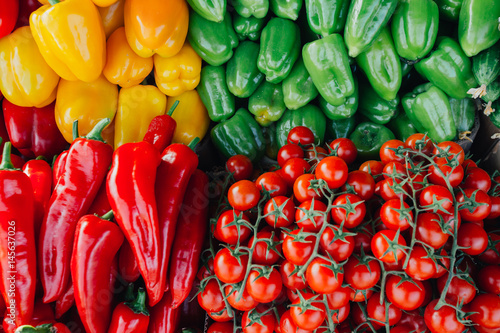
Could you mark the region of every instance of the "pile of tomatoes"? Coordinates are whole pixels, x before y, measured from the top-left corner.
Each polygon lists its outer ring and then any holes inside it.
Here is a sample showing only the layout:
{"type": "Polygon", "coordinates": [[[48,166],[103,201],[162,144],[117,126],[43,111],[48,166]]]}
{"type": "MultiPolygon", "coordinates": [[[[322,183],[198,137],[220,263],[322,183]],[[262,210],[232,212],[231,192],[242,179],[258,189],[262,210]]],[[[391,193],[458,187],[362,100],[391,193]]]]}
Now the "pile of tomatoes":
{"type": "Polygon", "coordinates": [[[338,139],[325,146],[315,146],[313,133],[306,127],[296,127],[289,132],[287,144],[278,153],[277,165],[265,172],[256,171],[245,156],[234,156],[225,163],[229,173],[211,225],[212,236],[209,247],[203,255],[204,263],[197,275],[200,281],[197,301],[214,321],[207,332],[281,333],[316,332],[435,332],[446,333],[479,332],[500,332],[500,227],[500,174],[490,175],[465,156],[461,147],[453,142],[432,143],[424,134],[411,135],[406,141],[390,140],[380,148],[380,161],[372,160],[356,165],[357,147],[348,139],[338,139]]]}

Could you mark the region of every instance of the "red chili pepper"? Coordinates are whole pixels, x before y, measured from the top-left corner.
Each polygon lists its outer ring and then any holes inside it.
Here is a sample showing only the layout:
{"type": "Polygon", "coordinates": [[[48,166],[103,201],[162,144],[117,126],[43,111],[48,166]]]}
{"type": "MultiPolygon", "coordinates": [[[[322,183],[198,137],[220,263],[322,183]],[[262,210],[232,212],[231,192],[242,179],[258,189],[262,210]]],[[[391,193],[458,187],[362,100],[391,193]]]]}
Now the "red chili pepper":
{"type": "Polygon", "coordinates": [[[157,116],[152,120],[145,135],[143,140],[152,144],[157,148],[159,152],[162,152],[165,148],[171,144],[172,140],[176,127],[176,122],[171,116],[179,103],[179,101],[176,101],[165,115],[157,116]]]}
{"type": "Polygon", "coordinates": [[[160,163],[160,154],[152,144],[144,142],[128,143],[117,148],[113,155],[113,162],[107,178],[107,191],[109,200],[117,221],[123,231],[132,249],[140,270],[141,274],[144,279],[149,298],[149,302],[151,306],[159,302],[163,294],[160,284],[160,259],[161,252],[158,216],[154,190],[157,168],[160,163]]]}
{"type": "Polygon", "coordinates": [[[172,144],[164,150],[161,156],[161,162],[157,170],[156,193],[157,204],[159,208],[158,213],[160,229],[160,237],[162,246],[161,253],[161,282],[163,290],[166,290],[170,255],[175,235],[177,220],[182,202],[190,179],[198,164],[198,157],[191,147],[194,147],[199,141],[198,137],[188,146],[181,144],[172,144]]]}
{"type": "Polygon", "coordinates": [[[23,165],[24,167],[25,162],[23,158],[17,155],[13,154],[11,154],[11,161],[14,167],[14,168],[18,169],[22,169],[23,165]]]}
{"type": "Polygon", "coordinates": [[[140,272],[133,250],[128,242],[124,242],[120,250],[118,262],[119,271],[120,275],[126,282],[131,283],[135,282],[140,276],[140,272]]]}
{"type": "Polygon", "coordinates": [[[111,268],[116,254],[124,240],[123,233],[117,225],[107,219],[111,214],[101,217],[93,215],[85,215],[79,220],[76,228],[71,265],[71,272],[77,309],[87,332],[106,333],[110,322],[112,296],[112,287],[110,283],[111,268]]]}
{"type": "Polygon", "coordinates": [[[208,203],[208,198],[207,194],[208,186],[208,178],[206,174],[200,170],[195,170],[190,179],[178,219],[170,261],[169,284],[172,296],[172,301],[171,306],[177,309],[187,297],[192,288],[198,269],[198,264],[207,227],[208,203]]]}
{"type": "Polygon", "coordinates": [[[19,9],[19,4],[18,0],[3,0],[2,2],[0,16],[0,38],[4,37],[12,32],[15,26],[18,17],[19,9]]]}
{"type": "Polygon", "coordinates": [[[37,326],[46,323],[50,323],[55,321],[55,319],[54,312],[51,305],[49,304],[43,303],[42,299],[37,299],[39,300],[36,300],[32,318],[29,324],[33,326],[37,326]]]}
{"type": "Polygon", "coordinates": [[[52,191],[52,168],[46,161],[39,159],[31,160],[25,163],[22,169],[24,173],[28,176],[32,183],[34,194],[34,219],[35,235],[39,235],[40,228],[43,221],[44,215],[49,203],[52,191]]]}
{"type": "Polygon", "coordinates": [[[168,305],[171,303],[171,296],[169,292],[166,292],[163,297],[161,301],[155,306],[151,309],[150,314],[150,321],[149,326],[148,333],[172,333],[177,332],[177,330],[180,318],[180,308],[174,309],[168,305]]]}
{"type": "Polygon", "coordinates": [[[36,286],[36,251],[34,231],[34,198],[32,185],[28,176],[18,169],[15,169],[10,160],[11,150],[11,143],[7,142],[4,147],[2,163],[0,165],[0,208],[0,257],[0,289],[9,312],[9,316],[16,325],[27,324],[31,319],[34,307],[36,286]]]}
{"type": "Polygon", "coordinates": [[[64,313],[65,314],[75,303],[74,289],[72,281],[70,280],[66,289],[60,298],[56,301],[55,308],[55,318],[60,319],[64,313]]]}
{"type": "MultiPolygon", "coordinates": [[[[6,99],[3,99],[3,110],[8,133],[14,147],[21,150],[25,149],[31,151],[36,157],[43,156],[47,158],[51,158],[55,155],[63,151],[68,144],[60,132],[56,124],[54,110],[55,106],[55,102],[42,108],[26,107],[21,107],[13,104],[6,99]]],[[[25,151],[22,155],[27,155],[25,151]]]]}
{"type": "Polygon", "coordinates": [[[69,150],[65,150],[60,154],[55,159],[53,163],[53,176],[52,189],[54,189],[62,175],[63,175],[66,162],[66,160],[69,150]]]}
{"type": "Polygon", "coordinates": [[[78,138],[73,142],[67,155],[63,173],[51,197],[48,209],[43,221],[40,233],[39,250],[39,268],[42,284],[45,292],[43,300],[47,303],[55,301],[60,298],[69,280],[71,252],[77,223],[81,216],[87,212],[95,197],[106,175],[112,158],[113,148],[102,140],[101,131],[109,123],[109,119],[102,119],[86,137],[78,138]]]}
{"type": "Polygon", "coordinates": [[[32,12],[39,8],[42,4],[36,0],[19,0],[19,14],[17,19],[16,28],[29,25],[29,18],[32,12]]]}
{"type": "Polygon", "coordinates": [[[120,303],[114,310],[111,321],[110,327],[107,333],[119,333],[147,332],[150,318],[145,304],[146,298],[146,293],[143,288],[139,288],[137,298],[132,301],[120,303]]]}
{"type": "MultiPolygon", "coordinates": [[[[3,152],[3,149],[4,143],[10,141],[10,138],[9,138],[7,129],[5,123],[3,112],[0,112],[0,150],[1,148],[3,152]]],[[[1,96],[1,92],[0,91],[0,96],[1,96]]]]}
{"type": "Polygon", "coordinates": [[[108,199],[107,195],[106,186],[106,182],[103,182],[92,204],[87,213],[88,214],[95,214],[99,216],[103,215],[110,211],[111,210],[111,206],[108,199]]]}

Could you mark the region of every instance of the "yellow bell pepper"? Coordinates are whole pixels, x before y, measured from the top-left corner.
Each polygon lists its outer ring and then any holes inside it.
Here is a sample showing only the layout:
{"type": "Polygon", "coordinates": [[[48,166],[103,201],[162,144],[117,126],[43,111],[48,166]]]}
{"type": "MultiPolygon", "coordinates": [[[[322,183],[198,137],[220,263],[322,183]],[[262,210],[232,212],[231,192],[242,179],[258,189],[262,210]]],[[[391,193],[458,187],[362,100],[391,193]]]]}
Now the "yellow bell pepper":
{"type": "Polygon", "coordinates": [[[109,38],[113,32],[119,28],[124,26],[124,10],[125,0],[119,0],[110,6],[106,7],[98,7],[98,8],[102,21],[106,38],[109,38]]]}
{"type": "Polygon", "coordinates": [[[109,82],[120,85],[123,88],[134,86],[139,84],[146,78],[153,68],[153,58],[143,58],[137,55],[130,47],[126,39],[125,32],[125,28],[121,27],[116,30],[110,37],[107,42],[107,59],[106,64],[102,72],[109,82]]]}
{"type": "Polygon", "coordinates": [[[6,99],[16,105],[27,107],[42,107],[54,102],[56,95],[56,89],[60,78],[49,66],[42,57],[34,40],[29,27],[21,27],[0,40],[0,89],[6,99]]]}
{"type": "Polygon", "coordinates": [[[199,137],[201,141],[206,134],[209,128],[210,120],[208,113],[196,90],[189,90],[176,97],[169,98],[167,105],[168,111],[178,99],[179,103],[172,115],[172,117],[177,123],[173,138],[173,142],[186,144],[189,144],[194,138],[199,137]]]}
{"type": "Polygon", "coordinates": [[[116,3],[118,1],[116,0],[92,0],[95,5],[101,7],[108,7],[116,3]]]}
{"type": "Polygon", "coordinates": [[[56,124],[66,140],[70,143],[73,141],[72,132],[73,121],[78,120],[79,132],[80,136],[86,135],[100,120],[107,118],[114,119],[117,110],[118,98],[118,89],[117,85],[110,83],[101,75],[98,79],[92,82],[88,83],[81,81],[69,81],[61,79],[57,92],[57,98],[55,108],[55,114],[56,124]]]}
{"type": "Polygon", "coordinates": [[[180,51],[175,56],[168,58],[164,58],[158,55],[154,55],[155,80],[159,89],[168,96],[177,96],[188,90],[194,90],[199,83],[202,60],[200,56],[193,49],[187,41],[180,51]]]}
{"type": "MultiPolygon", "coordinates": [[[[99,12],[91,0],[67,0],[51,5],[44,5],[30,15],[30,27],[36,42],[44,59],[55,72],[65,80],[78,80],[86,82],[91,82],[97,80],[101,74],[106,60],[106,43],[103,25],[99,12]]],[[[53,2],[58,0],[49,0],[53,2]]]]}
{"type": "Polygon", "coordinates": [[[127,40],[132,48],[139,56],[147,58],[157,54],[163,57],[171,57],[178,53],[182,47],[186,38],[189,21],[189,15],[188,6],[185,0],[127,0],[125,3],[124,15],[127,40]]]}
{"type": "Polygon", "coordinates": [[[133,87],[121,89],[119,95],[118,110],[115,123],[115,134],[114,143],[115,149],[125,143],[142,141],[153,118],[160,115],[164,115],[166,111],[167,98],[156,86],[138,85],[133,87]]]}

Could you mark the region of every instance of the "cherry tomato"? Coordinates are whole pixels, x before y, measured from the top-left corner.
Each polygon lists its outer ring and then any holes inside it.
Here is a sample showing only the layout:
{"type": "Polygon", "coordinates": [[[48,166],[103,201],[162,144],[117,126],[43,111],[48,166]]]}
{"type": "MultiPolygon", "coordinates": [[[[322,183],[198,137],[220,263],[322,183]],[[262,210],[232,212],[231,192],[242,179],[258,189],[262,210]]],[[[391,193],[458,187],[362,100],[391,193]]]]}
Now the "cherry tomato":
{"type": "Polygon", "coordinates": [[[266,191],[270,192],[270,196],[273,197],[279,196],[283,196],[287,194],[287,185],[284,179],[275,172],[266,172],[258,177],[255,183],[259,191],[266,191]]]}
{"type": "Polygon", "coordinates": [[[344,278],[347,283],[354,289],[363,290],[371,288],[376,285],[380,278],[381,274],[381,268],[377,260],[373,259],[365,259],[362,264],[359,259],[355,257],[350,257],[348,261],[344,266],[344,278]]]}
{"type": "MultiPolygon", "coordinates": [[[[257,233],[257,238],[258,240],[254,248],[252,258],[252,263],[263,265],[273,265],[280,259],[281,245],[278,238],[275,233],[267,229],[263,229],[257,233]],[[275,250],[271,248],[268,243],[272,240],[273,246],[277,249],[275,250]]],[[[248,244],[248,247],[251,248],[254,246],[255,238],[253,235],[248,244]]]]}
{"type": "Polygon", "coordinates": [[[305,146],[313,144],[315,140],[314,133],[308,128],[304,126],[297,126],[290,130],[287,137],[287,142],[290,144],[295,144],[300,145],[298,144],[305,146]]]}
{"type": "MultiPolygon", "coordinates": [[[[368,324],[368,320],[363,312],[360,308],[359,304],[354,304],[351,308],[351,318],[357,328],[360,332],[372,332],[372,330],[368,324]]],[[[378,331],[382,326],[381,324],[374,322],[370,321],[374,329],[378,331]]]]}
{"type": "Polygon", "coordinates": [[[238,254],[239,258],[235,258],[237,257],[227,248],[221,248],[216,255],[214,261],[214,271],[216,275],[222,282],[227,283],[236,283],[241,282],[244,278],[248,261],[248,254],[238,254]]]}
{"type": "Polygon", "coordinates": [[[252,298],[258,302],[263,303],[268,303],[274,301],[280,294],[283,286],[280,273],[274,268],[268,267],[258,268],[254,268],[250,271],[248,279],[246,283],[246,289],[248,293],[252,298]]]}
{"type": "Polygon", "coordinates": [[[251,160],[247,156],[243,155],[236,155],[229,158],[226,163],[226,170],[231,173],[233,173],[233,178],[237,181],[248,179],[252,176],[253,172],[253,166],[251,160]]]}
{"type": "Polygon", "coordinates": [[[487,293],[500,294],[500,266],[496,265],[490,265],[486,266],[479,271],[477,282],[481,290],[487,292],[487,293]]]}
{"type": "Polygon", "coordinates": [[[371,246],[370,242],[373,235],[369,229],[365,227],[364,228],[363,227],[359,233],[358,231],[354,237],[354,252],[358,254],[362,252],[363,250],[363,253],[367,254],[371,253],[371,246]]]}
{"type": "Polygon", "coordinates": [[[322,252],[327,254],[331,256],[335,261],[340,262],[344,261],[350,257],[354,250],[354,241],[353,234],[344,229],[341,229],[340,226],[332,225],[328,225],[323,232],[320,238],[320,248],[322,252]]]}
{"type": "Polygon", "coordinates": [[[447,186],[446,178],[452,187],[457,187],[462,181],[464,177],[464,168],[460,165],[453,167],[447,164],[442,163],[437,165],[437,167],[433,165],[429,166],[428,178],[430,182],[434,184],[443,186],[447,186]]]}
{"type": "Polygon", "coordinates": [[[328,222],[327,206],[322,202],[318,200],[313,200],[303,201],[296,210],[295,219],[297,226],[307,232],[318,232],[322,227],[325,221],[325,216],[328,222]]]}
{"type": "Polygon", "coordinates": [[[489,241],[488,242],[489,244],[487,250],[479,256],[479,259],[483,262],[490,265],[495,264],[500,265],[500,255],[497,253],[500,253],[500,236],[496,234],[492,233],[491,232],[488,236],[489,241]]]}
{"type": "Polygon", "coordinates": [[[280,328],[282,333],[309,333],[310,331],[299,328],[297,326],[294,322],[290,313],[290,309],[281,316],[280,323],[280,328]]]}
{"type": "Polygon", "coordinates": [[[378,181],[384,176],[382,175],[383,171],[384,165],[382,162],[374,160],[370,160],[365,162],[360,166],[359,170],[362,171],[369,173],[374,179],[376,181],[378,181]]]}
{"type": "Polygon", "coordinates": [[[494,196],[490,196],[490,202],[491,202],[490,206],[491,208],[490,213],[487,218],[492,220],[497,218],[500,217],[500,197],[494,196]]]}
{"type": "MultiPolygon", "coordinates": [[[[400,325],[404,325],[409,327],[412,329],[409,331],[422,332],[428,332],[424,319],[425,318],[421,315],[419,310],[415,310],[411,311],[403,311],[401,319],[398,324],[398,326],[400,325]]],[[[426,305],[424,301],[424,304],[426,305]]]]}
{"type": "Polygon", "coordinates": [[[250,209],[254,207],[258,204],[260,198],[260,194],[258,189],[254,183],[248,180],[242,180],[237,182],[231,186],[228,192],[228,200],[230,205],[235,209],[243,211],[250,209]]]}
{"type": "Polygon", "coordinates": [[[383,230],[376,233],[373,237],[371,242],[371,246],[372,252],[376,258],[384,262],[390,263],[394,262],[398,262],[405,257],[405,253],[400,247],[406,246],[406,242],[402,236],[393,230],[383,230]],[[388,240],[392,243],[393,244],[389,244],[388,240]],[[396,240],[396,235],[398,237],[396,240]]]}
{"type": "Polygon", "coordinates": [[[459,204],[469,201],[478,205],[478,206],[474,208],[470,207],[469,209],[470,204],[465,204],[467,205],[460,207],[459,205],[459,210],[461,217],[464,221],[478,221],[483,220],[488,217],[491,211],[491,202],[490,198],[488,194],[481,190],[477,190],[468,188],[462,192],[458,193],[456,199],[459,204]]]}
{"type": "Polygon", "coordinates": [[[331,312],[333,313],[332,318],[332,322],[336,324],[337,324],[341,323],[345,321],[349,315],[350,311],[350,303],[348,303],[342,307],[338,309],[335,309],[331,312]]]}
{"type": "Polygon", "coordinates": [[[294,144],[287,144],[285,145],[279,149],[277,156],[278,165],[282,167],[284,166],[284,165],[289,159],[294,158],[304,158],[304,152],[302,148],[298,145],[294,144]]]}
{"type": "Polygon", "coordinates": [[[331,209],[331,214],[334,222],[340,225],[343,223],[344,228],[353,228],[359,225],[363,220],[366,214],[366,206],[361,198],[356,195],[352,194],[342,194],[335,199],[333,203],[334,206],[341,206],[339,207],[335,207],[331,209]]]}
{"type": "Polygon", "coordinates": [[[242,297],[237,301],[239,293],[239,289],[235,289],[230,285],[225,286],[225,293],[229,304],[236,309],[240,311],[248,311],[256,307],[259,303],[250,296],[245,288],[243,291],[242,297]]]}
{"type": "Polygon", "coordinates": [[[296,290],[301,290],[306,288],[307,284],[304,277],[300,277],[297,275],[298,269],[296,265],[287,260],[285,260],[280,264],[279,269],[281,274],[281,278],[283,283],[286,288],[296,290]]]}
{"type": "Polygon", "coordinates": [[[375,182],[372,176],[368,173],[364,171],[356,170],[349,173],[346,182],[342,187],[342,191],[347,191],[347,187],[352,188],[357,196],[358,195],[361,199],[366,201],[372,198],[375,191],[375,182]]]}
{"type": "Polygon", "coordinates": [[[214,272],[213,258],[210,258],[207,262],[202,265],[201,266],[197,274],[197,279],[200,281],[214,274],[213,272],[214,272]]]}
{"type": "Polygon", "coordinates": [[[410,224],[413,220],[413,214],[411,210],[409,210],[409,205],[405,202],[398,199],[393,199],[384,203],[382,207],[380,212],[380,216],[382,221],[388,229],[395,230],[399,230],[403,231],[409,228],[410,224]],[[401,210],[407,210],[404,212],[401,210]]]}
{"type": "Polygon", "coordinates": [[[333,292],[342,285],[344,273],[343,275],[342,268],[337,265],[337,263],[332,263],[322,258],[314,258],[307,268],[306,273],[306,279],[310,288],[318,293],[324,294],[328,294],[333,292]]]}
{"type": "Polygon", "coordinates": [[[417,133],[408,137],[405,142],[405,146],[415,151],[420,151],[426,155],[430,155],[432,153],[433,149],[433,145],[431,139],[427,136],[421,133],[417,133]]]}
{"type": "Polygon", "coordinates": [[[475,323],[486,328],[500,328],[500,296],[493,294],[478,294],[472,301],[469,305],[468,310],[475,313],[470,316],[471,320],[475,323]]]}
{"type": "Polygon", "coordinates": [[[316,238],[315,236],[310,234],[306,235],[299,229],[293,231],[286,235],[284,241],[282,245],[283,253],[286,259],[296,265],[304,265],[312,254],[315,246],[316,238]]]}
{"type": "Polygon", "coordinates": [[[223,296],[216,279],[210,279],[203,290],[197,295],[197,299],[199,304],[205,311],[210,312],[218,312],[223,310],[225,306],[224,300],[223,296]]]}
{"type": "Polygon", "coordinates": [[[395,150],[399,148],[404,148],[405,146],[404,142],[394,139],[386,142],[381,146],[380,151],[380,155],[381,161],[384,165],[390,162],[398,162],[403,163],[406,161],[405,160],[404,156],[399,156],[396,152],[395,150]]]}
{"type": "Polygon", "coordinates": [[[393,178],[393,176],[397,178],[402,178],[402,177],[406,178],[407,174],[407,172],[406,168],[402,163],[396,162],[389,162],[384,166],[383,171],[383,175],[385,179],[393,178]]]}
{"type": "Polygon", "coordinates": [[[325,318],[325,306],[322,302],[322,297],[309,293],[303,293],[302,298],[310,304],[317,309],[303,309],[300,298],[293,302],[290,308],[290,313],[293,320],[295,324],[299,327],[303,329],[312,331],[318,328],[323,322],[325,318]]]}
{"type": "Polygon", "coordinates": [[[312,166],[314,165],[323,159],[328,156],[328,152],[325,148],[317,146],[316,147],[312,147],[308,148],[305,152],[305,158],[310,162],[308,163],[312,166]]]}
{"type": "Polygon", "coordinates": [[[269,311],[267,307],[263,305],[260,305],[254,309],[244,312],[242,317],[241,326],[242,324],[243,333],[273,333],[277,324],[277,322],[273,311],[269,311]]]}
{"type": "Polygon", "coordinates": [[[357,149],[353,141],[347,138],[337,138],[329,144],[332,150],[336,151],[336,156],[340,157],[347,164],[352,164],[356,160],[357,154],[357,149]]]}
{"type": "Polygon", "coordinates": [[[281,170],[280,174],[287,184],[289,188],[293,188],[294,183],[299,176],[304,174],[311,168],[308,162],[301,158],[290,158],[284,165],[281,170]]]}
{"type": "Polygon", "coordinates": [[[446,257],[448,255],[444,249],[442,249],[440,255],[444,258],[439,259],[440,264],[437,265],[436,272],[434,276],[432,277],[436,279],[442,276],[447,273],[450,267],[450,259],[446,257]]]}
{"type": "Polygon", "coordinates": [[[233,318],[230,317],[227,311],[227,309],[222,310],[224,311],[218,312],[209,312],[207,313],[211,319],[212,319],[217,322],[228,322],[232,320],[233,318]]]}
{"type": "Polygon", "coordinates": [[[488,236],[485,230],[480,226],[476,224],[472,223],[463,223],[458,231],[457,243],[460,247],[464,247],[460,250],[470,255],[478,255],[485,251],[488,245],[488,236]]]}
{"type": "Polygon", "coordinates": [[[451,141],[445,141],[440,143],[435,146],[433,151],[433,155],[435,155],[434,159],[436,163],[448,163],[447,159],[457,160],[460,165],[464,162],[465,154],[461,146],[455,142],[451,141]]]}
{"type": "Polygon", "coordinates": [[[462,164],[463,168],[464,166],[464,170],[468,170],[466,169],[473,167],[477,167],[477,164],[473,161],[470,159],[465,159],[463,163],[462,164]]]}
{"type": "Polygon", "coordinates": [[[314,198],[318,200],[321,196],[318,188],[317,192],[309,187],[311,186],[311,181],[315,180],[315,176],[311,174],[303,174],[297,178],[293,186],[293,190],[295,198],[301,203],[314,198]]]}
{"type": "Polygon", "coordinates": [[[491,187],[491,179],[488,173],[482,169],[477,167],[468,167],[466,173],[463,187],[466,188],[479,189],[487,193],[491,187]]]}
{"type": "Polygon", "coordinates": [[[403,198],[403,200],[407,198],[407,193],[410,193],[410,188],[406,182],[404,183],[400,180],[396,180],[389,178],[390,179],[385,179],[376,184],[376,187],[379,186],[379,192],[381,197],[386,201],[393,199],[398,199],[403,198]]]}
{"type": "Polygon", "coordinates": [[[315,170],[315,175],[317,179],[321,179],[325,180],[328,185],[329,189],[336,189],[341,187],[346,181],[348,177],[348,168],[346,162],[340,158],[335,156],[328,156],[321,160],[318,164],[315,170]]]}
{"type": "Polygon", "coordinates": [[[331,293],[326,295],[329,308],[332,309],[339,309],[349,304],[349,298],[351,293],[351,289],[348,287],[340,287],[331,293]]]}
{"type": "Polygon", "coordinates": [[[393,326],[400,321],[402,313],[401,309],[400,309],[393,304],[389,304],[386,309],[385,301],[380,302],[380,293],[378,292],[373,294],[368,301],[366,309],[369,318],[375,320],[376,324],[388,322],[389,326],[393,326]]]}
{"type": "Polygon", "coordinates": [[[425,310],[424,317],[425,323],[429,330],[433,333],[463,333],[465,326],[460,322],[459,322],[456,314],[456,310],[447,305],[443,305],[440,309],[436,310],[435,309],[438,299],[435,299],[428,304],[425,310]]]}
{"type": "MultiPolygon", "coordinates": [[[[451,281],[447,291],[446,298],[449,304],[458,304],[459,301],[461,305],[462,304],[467,304],[471,302],[476,295],[476,290],[474,285],[465,280],[458,277],[454,276],[451,281]]],[[[448,279],[449,273],[445,273],[444,275],[437,280],[437,287],[440,294],[443,293],[444,288],[448,279]]]]}
{"type": "Polygon", "coordinates": [[[264,207],[264,213],[266,222],[272,227],[275,228],[287,227],[291,225],[295,220],[295,206],[291,198],[283,196],[278,196],[269,200],[264,207]]]}
{"type": "Polygon", "coordinates": [[[436,266],[440,266],[430,258],[428,258],[428,253],[423,247],[419,245],[415,245],[411,251],[407,266],[406,265],[405,271],[408,275],[415,280],[421,281],[429,279],[435,277],[437,271],[436,266]]]}
{"type": "Polygon", "coordinates": [[[222,242],[227,243],[231,245],[236,245],[239,239],[241,244],[246,241],[250,236],[251,232],[250,228],[245,225],[243,221],[251,222],[248,216],[240,211],[236,210],[227,210],[222,213],[219,217],[216,223],[214,233],[215,238],[222,242]],[[238,223],[238,225],[234,225],[234,223],[238,223]]]}
{"type": "Polygon", "coordinates": [[[423,285],[420,281],[407,280],[403,280],[401,276],[394,275],[390,275],[387,279],[385,292],[388,299],[393,305],[402,310],[409,311],[416,309],[421,306],[425,298],[425,290],[423,285]]]}
{"type": "Polygon", "coordinates": [[[373,295],[373,291],[372,289],[358,290],[351,289],[351,292],[349,297],[350,301],[355,302],[365,302],[373,295]]]}
{"type": "MultiPolygon", "coordinates": [[[[416,239],[434,248],[434,249],[438,249],[445,245],[450,235],[444,232],[440,225],[441,220],[440,215],[433,213],[420,213],[418,216],[416,226],[416,239]]],[[[443,222],[444,225],[444,219],[443,222]]]]}
{"type": "Polygon", "coordinates": [[[430,212],[441,214],[453,214],[453,197],[448,189],[440,185],[432,185],[423,189],[420,194],[419,199],[419,203],[422,208],[426,209],[430,212]]]}

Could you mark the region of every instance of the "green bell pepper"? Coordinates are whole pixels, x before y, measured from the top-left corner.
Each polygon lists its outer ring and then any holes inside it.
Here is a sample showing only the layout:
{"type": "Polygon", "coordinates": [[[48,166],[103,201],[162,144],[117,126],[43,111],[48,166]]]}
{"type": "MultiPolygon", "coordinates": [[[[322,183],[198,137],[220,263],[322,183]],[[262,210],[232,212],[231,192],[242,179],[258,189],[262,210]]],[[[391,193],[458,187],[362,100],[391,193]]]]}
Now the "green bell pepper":
{"type": "Polygon", "coordinates": [[[249,39],[253,41],[257,41],[260,38],[261,32],[268,20],[267,16],[263,18],[257,18],[253,16],[246,18],[242,16],[235,12],[233,12],[233,26],[237,36],[239,40],[249,39]]]}
{"type": "Polygon", "coordinates": [[[441,17],[445,19],[446,20],[453,21],[457,21],[459,17],[460,9],[461,9],[463,0],[435,0],[435,1],[438,6],[441,17]]]}
{"type": "Polygon", "coordinates": [[[371,46],[370,46],[356,57],[356,62],[365,74],[373,88],[381,97],[389,101],[394,100],[401,86],[402,78],[401,63],[395,49],[389,29],[386,26],[382,31],[371,46]]]}
{"type": "Polygon", "coordinates": [[[259,51],[259,45],[251,41],[243,41],[236,49],[233,56],[227,64],[226,73],[226,80],[229,91],[234,95],[241,98],[246,98],[252,95],[263,80],[264,76],[257,67],[257,62],[259,51]]]}
{"type": "Polygon", "coordinates": [[[486,94],[481,98],[486,102],[492,102],[497,100],[500,96],[500,80],[498,79],[490,83],[486,88],[486,94]]]}
{"type": "Polygon", "coordinates": [[[492,83],[500,74],[500,42],[487,49],[482,51],[478,54],[472,58],[472,69],[474,76],[480,87],[476,89],[472,89],[467,92],[475,98],[478,98],[483,96],[486,92],[486,87],[492,83]]]}
{"type": "Polygon", "coordinates": [[[305,0],[306,10],[309,27],[316,33],[323,36],[327,36],[331,34],[341,32],[344,28],[347,19],[347,15],[349,8],[350,0],[305,0]]]}
{"type": "Polygon", "coordinates": [[[415,64],[415,69],[423,76],[450,96],[454,98],[461,99],[467,97],[468,90],[477,86],[477,83],[472,72],[471,60],[465,55],[457,42],[447,37],[443,37],[438,40],[436,49],[426,58],[415,64]]]}
{"type": "Polygon", "coordinates": [[[236,12],[240,15],[247,18],[251,16],[258,18],[263,18],[267,15],[269,8],[269,0],[231,0],[231,3],[236,12]]]}
{"type": "Polygon", "coordinates": [[[266,75],[266,80],[275,83],[279,83],[288,76],[299,55],[300,49],[300,32],[298,26],[290,20],[279,18],[273,18],[267,23],[262,32],[260,42],[260,49],[258,61],[258,67],[260,71],[266,75]]]}
{"type": "Polygon", "coordinates": [[[419,132],[411,122],[407,115],[405,113],[401,113],[393,119],[386,125],[395,135],[396,139],[400,140],[404,142],[410,136],[419,132]]]}
{"type": "Polygon", "coordinates": [[[263,156],[265,149],[265,143],[262,131],[260,127],[247,110],[243,109],[239,109],[233,117],[213,127],[211,134],[212,143],[228,158],[235,155],[241,154],[247,156],[253,161],[257,161],[263,156]]]}
{"type": "Polygon", "coordinates": [[[354,75],[355,91],[352,95],[347,98],[343,104],[336,106],[329,104],[321,95],[319,98],[319,104],[320,108],[327,117],[328,119],[335,120],[339,120],[353,117],[358,109],[359,98],[358,83],[358,79],[354,75]]]}
{"type": "Polygon", "coordinates": [[[385,126],[369,122],[363,122],[356,127],[349,137],[353,141],[357,148],[358,154],[358,160],[364,161],[374,159],[379,159],[379,153],[380,149],[385,142],[389,140],[395,139],[394,133],[385,126]]]}
{"type": "Polygon", "coordinates": [[[235,113],[235,103],[234,96],[229,92],[226,81],[226,72],[224,66],[206,66],[201,70],[200,81],[197,90],[200,97],[207,110],[209,116],[212,121],[220,122],[229,118],[235,113]]]}
{"type": "Polygon", "coordinates": [[[302,58],[299,58],[296,62],[288,76],[283,81],[282,86],[284,98],[284,102],[287,108],[294,110],[299,108],[305,105],[318,96],[318,92],[303,62],[302,58]]]}
{"type": "Polygon", "coordinates": [[[239,43],[238,39],[233,29],[231,15],[225,15],[223,22],[219,23],[207,20],[194,11],[191,11],[189,20],[188,39],[193,48],[200,57],[212,66],[220,66],[229,60],[233,54],[233,50],[239,43]]]}
{"type": "Polygon", "coordinates": [[[347,17],[344,34],[345,42],[349,51],[349,56],[355,58],[362,52],[367,49],[369,45],[373,42],[387,24],[398,4],[398,0],[353,0],[350,5],[347,17]]]}
{"type": "Polygon", "coordinates": [[[464,0],[461,8],[459,17],[458,34],[460,45],[467,56],[471,57],[492,46],[500,39],[499,21],[500,13],[500,1],[496,0],[464,0]]]}
{"type": "Polygon", "coordinates": [[[400,99],[398,95],[392,100],[388,101],[380,97],[377,93],[368,82],[364,82],[360,84],[360,95],[361,97],[359,103],[359,112],[366,117],[372,122],[383,125],[389,122],[395,115],[398,109],[400,99]]]}
{"type": "Polygon", "coordinates": [[[262,126],[267,126],[280,119],[286,109],[284,101],[283,93],[281,84],[275,84],[265,81],[264,81],[249,99],[248,106],[250,112],[255,116],[255,120],[262,126]]]}
{"type": "Polygon", "coordinates": [[[439,20],[439,12],[438,7],[433,0],[401,0],[399,5],[392,18],[391,29],[395,47],[399,56],[408,60],[417,60],[422,58],[430,52],[434,44],[437,37],[439,20]]]}
{"type": "Polygon", "coordinates": [[[210,21],[217,22],[223,22],[226,11],[227,0],[187,0],[191,8],[201,16],[206,19],[210,21]]]}
{"type": "Polygon", "coordinates": [[[329,140],[334,140],[338,138],[347,138],[354,130],[356,126],[356,117],[352,117],[348,118],[335,120],[327,119],[326,128],[326,135],[329,140]]]}
{"type": "Polygon", "coordinates": [[[453,113],[451,107],[448,97],[442,90],[430,83],[416,87],[413,92],[406,94],[402,99],[402,105],[408,117],[420,133],[427,133],[430,138],[436,142],[449,141],[454,139],[457,135],[457,131],[453,117],[453,113]]]}
{"type": "Polygon", "coordinates": [[[410,73],[410,72],[414,67],[412,63],[404,61],[401,61],[401,65],[402,77],[404,77],[410,73]]]}
{"type": "Polygon", "coordinates": [[[271,9],[275,15],[281,18],[288,19],[295,21],[298,17],[303,4],[303,0],[269,0],[271,9]]]}
{"type": "Polygon", "coordinates": [[[495,110],[495,111],[490,114],[489,117],[489,118],[494,125],[499,128],[500,128],[500,101],[497,101],[493,103],[491,107],[495,110]]]}
{"type": "Polygon", "coordinates": [[[333,34],[320,39],[303,45],[302,54],[305,66],[321,96],[329,103],[336,106],[344,104],[347,98],[355,93],[355,85],[351,69],[349,65],[349,60],[342,37],[338,34],[333,34]]]}
{"type": "Polygon", "coordinates": [[[460,136],[461,133],[466,132],[471,130],[474,125],[475,119],[476,109],[476,105],[474,100],[470,98],[459,99],[449,98],[450,104],[455,125],[460,136]]]}
{"type": "Polygon", "coordinates": [[[276,136],[278,145],[280,148],[287,143],[287,137],[290,130],[297,126],[304,126],[310,128],[314,135],[316,143],[322,143],[324,139],[326,127],[326,119],[323,113],[315,106],[310,104],[296,110],[287,110],[276,124],[276,136]]]}

